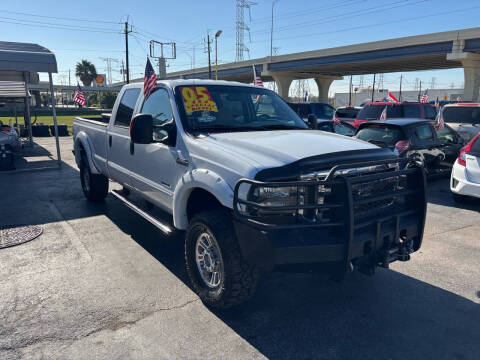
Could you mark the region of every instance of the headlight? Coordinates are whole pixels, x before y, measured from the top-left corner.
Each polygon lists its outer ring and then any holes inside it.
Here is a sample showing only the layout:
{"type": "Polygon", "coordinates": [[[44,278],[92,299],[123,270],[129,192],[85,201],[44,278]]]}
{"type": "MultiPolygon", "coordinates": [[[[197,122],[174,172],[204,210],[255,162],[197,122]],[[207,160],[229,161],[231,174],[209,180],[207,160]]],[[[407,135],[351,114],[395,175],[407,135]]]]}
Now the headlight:
{"type": "Polygon", "coordinates": [[[297,187],[293,186],[291,187],[256,187],[253,192],[253,198],[252,200],[260,205],[265,206],[277,207],[282,206],[297,206],[297,187]]]}

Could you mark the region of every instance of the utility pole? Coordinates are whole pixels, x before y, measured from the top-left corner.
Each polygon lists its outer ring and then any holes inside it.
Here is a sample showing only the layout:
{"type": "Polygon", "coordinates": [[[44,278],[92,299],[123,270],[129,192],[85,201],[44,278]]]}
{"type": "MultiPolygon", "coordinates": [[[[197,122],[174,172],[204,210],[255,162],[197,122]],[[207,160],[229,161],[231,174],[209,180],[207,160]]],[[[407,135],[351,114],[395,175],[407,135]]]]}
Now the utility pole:
{"type": "Polygon", "coordinates": [[[373,79],[372,94],[372,103],[374,100],[374,96],[375,86],[375,82],[376,74],[374,74],[373,79]]]}
{"type": "Polygon", "coordinates": [[[422,81],[420,81],[419,84],[419,88],[418,99],[418,103],[420,100],[422,85],[422,81]]]}
{"type": "Polygon", "coordinates": [[[70,72],[70,68],[69,71],[69,76],[68,74],[69,78],[69,86],[71,86],[71,81],[70,72]]]}
{"type": "Polygon", "coordinates": [[[124,32],[125,36],[125,42],[126,60],[126,82],[128,85],[129,81],[129,59],[128,40],[128,34],[133,31],[132,30],[128,30],[128,17],[127,20],[125,23],[125,28],[124,32]]]}
{"type": "Polygon", "coordinates": [[[211,68],[211,42],[209,34],[207,36],[207,42],[208,60],[208,65],[209,79],[212,79],[211,68]]]}
{"type": "Polygon", "coordinates": [[[399,96],[399,100],[401,103],[402,99],[402,85],[403,75],[401,75],[400,78],[399,96]]]}
{"type": "Polygon", "coordinates": [[[349,106],[351,106],[352,94],[352,75],[350,75],[349,91],[349,106]]]}
{"type": "Polygon", "coordinates": [[[271,30],[270,47],[270,62],[272,61],[273,51],[273,28],[274,12],[274,8],[275,2],[278,0],[274,0],[272,1],[271,16],[271,30]]]}

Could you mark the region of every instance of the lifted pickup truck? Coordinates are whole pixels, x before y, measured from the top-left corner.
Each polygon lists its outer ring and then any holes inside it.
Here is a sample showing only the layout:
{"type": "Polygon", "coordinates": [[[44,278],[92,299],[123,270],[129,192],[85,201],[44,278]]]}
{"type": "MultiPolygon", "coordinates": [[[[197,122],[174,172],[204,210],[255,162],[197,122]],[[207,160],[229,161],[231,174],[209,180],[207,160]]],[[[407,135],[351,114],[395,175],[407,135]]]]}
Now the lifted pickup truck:
{"type": "Polygon", "coordinates": [[[391,262],[409,260],[410,254],[421,247],[426,209],[424,172],[422,167],[406,159],[399,159],[390,151],[360,140],[310,129],[280,97],[268,89],[233,82],[192,80],[158,81],[155,91],[145,100],[141,83],[124,86],[118,96],[109,123],[79,118],[74,119],[74,152],[84,194],[90,201],[102,201],[108,194],[109,178],[123,185],[124,191],[111,191],[113,195],[167,234],[175,230],[185,231],[185,258],[188,275],[194,289],[206,304],[217,307],[228,307],[245,301],[254,293],[260,271],[291,267],[325,269],[339,279],[355,269],[371,275],[377,266],[388,267],[391,262]],[[159,211],[169,216],[156,216],[159,211]]]}

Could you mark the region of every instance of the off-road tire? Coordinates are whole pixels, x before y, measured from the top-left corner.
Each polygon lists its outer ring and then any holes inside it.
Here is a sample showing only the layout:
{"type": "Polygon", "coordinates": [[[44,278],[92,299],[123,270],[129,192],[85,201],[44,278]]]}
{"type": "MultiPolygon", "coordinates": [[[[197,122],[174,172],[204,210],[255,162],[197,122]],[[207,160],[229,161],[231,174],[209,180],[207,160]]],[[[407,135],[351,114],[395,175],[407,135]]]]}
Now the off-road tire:
{"type": "Polygon", "coordinates": [[[241,254],[234,230],[231,215],[225,210],[213,210],[195,215],[190,223],[185,235],[185,254],[186,268],[189,278],[194,290],[205,304],[217,308],[227,308],[244,302],[250,298],[254,293],[258,284],[259,272],[257,268],[245,262],[241,254]],[[217,288],[209,288],[201,278],[196,262],[195,255],[195,247],[198,236],[205,231],[215,238],[220,250],[224,266],[224,274],[223,279],[217,288]]]}
{"type": "Polygon", "coordinates": [[[83,155],[80,164],[80,175],[82,190],[86,198],[90,201],[95,202],[99,202],[104,200],[108,193],[108,189],[109,185],[107,177],[101,174],[92,174],[89,167],[87,159],[83,155]]]}

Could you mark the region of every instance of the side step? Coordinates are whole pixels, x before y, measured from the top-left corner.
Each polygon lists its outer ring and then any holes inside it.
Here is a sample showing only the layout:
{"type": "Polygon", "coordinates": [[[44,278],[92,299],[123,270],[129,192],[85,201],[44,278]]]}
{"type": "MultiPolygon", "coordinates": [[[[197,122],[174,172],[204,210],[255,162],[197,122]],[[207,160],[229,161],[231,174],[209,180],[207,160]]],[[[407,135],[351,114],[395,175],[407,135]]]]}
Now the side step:
{"type": "Polygon", "coordinates": [[[169,235],[173,234],[173,229],[167,224],[163,222],[152,216],[145,211],[140,208],[132,202],[130,201],[117,191],[113,190],[111,194],[121,201],[131,209],[138,214],[151,223],[164,233],[164,234],[169,235]]]}

